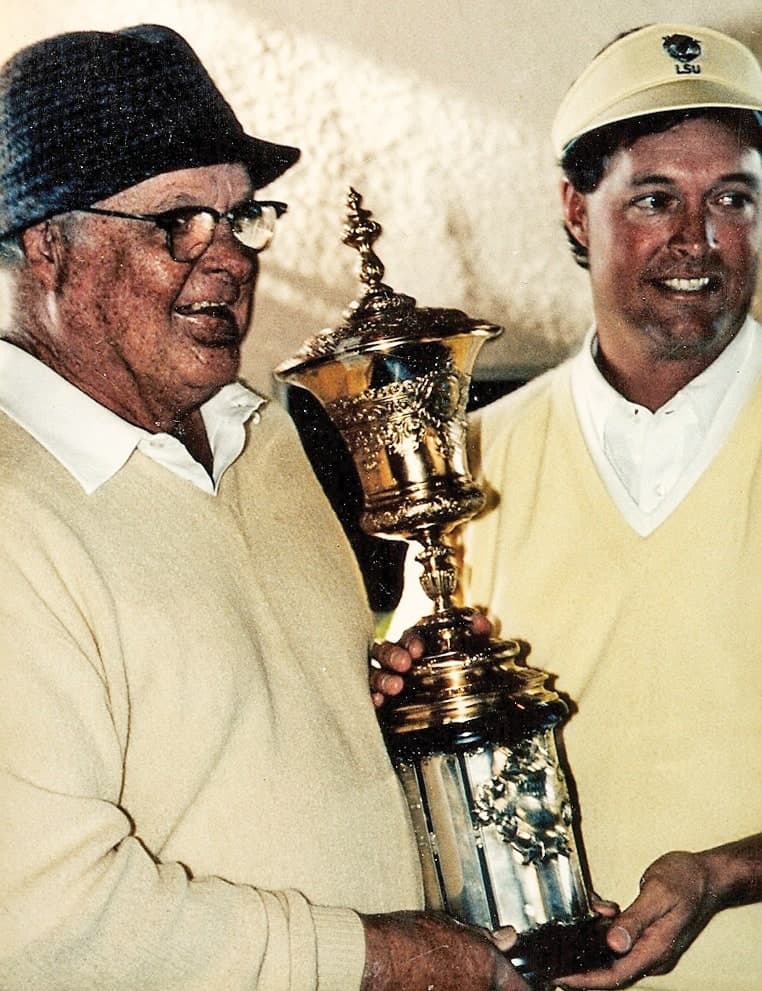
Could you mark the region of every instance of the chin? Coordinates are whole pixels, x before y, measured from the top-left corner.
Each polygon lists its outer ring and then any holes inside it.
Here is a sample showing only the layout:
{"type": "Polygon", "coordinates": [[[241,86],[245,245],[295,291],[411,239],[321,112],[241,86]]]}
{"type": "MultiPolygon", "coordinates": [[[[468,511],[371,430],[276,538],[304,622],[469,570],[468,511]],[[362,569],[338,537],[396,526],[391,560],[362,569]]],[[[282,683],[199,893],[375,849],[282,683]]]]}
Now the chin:
{"type": "Polygon", "coordinates": [[[694,332],[684,332],[679,334],[671,333],[665,336],[662,346],[666,357],[676,361],[689,360],[716,356],[729,343],[733,335],[728,327],[703,329],[698,329],[694,332]]]}
{"type": "Polygon", "coordinates": [[[178,395],[183,392],[189,404],[197,409],[210,399],[224,387],[236,381],[238,377],[238,365],[222,373],[210,375],[207,368],[206,374],[200,374],[197,368],[194,373],[185,374],[178,382],[179,387],[176,391],[178,395]]]}
{"type": "Polygon", "coordinates": [[[219,387],[235,380],[239,373],[241,361],[240,348],[238,343],[220,347],[206,347],[198,351],[194,351],[192,358],[192,367],[188,369],[190,376],[198,378],[199,384],[205,383],[215,384],[219,387]]]}

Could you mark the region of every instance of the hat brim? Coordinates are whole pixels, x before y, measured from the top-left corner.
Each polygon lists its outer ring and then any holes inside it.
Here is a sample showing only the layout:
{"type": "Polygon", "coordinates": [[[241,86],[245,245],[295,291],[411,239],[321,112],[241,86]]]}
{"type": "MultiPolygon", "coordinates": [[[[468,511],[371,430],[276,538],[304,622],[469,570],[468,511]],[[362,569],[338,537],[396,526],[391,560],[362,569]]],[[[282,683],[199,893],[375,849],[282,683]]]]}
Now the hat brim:
{"type": "Polygon", "coordinates": [[[241,146],[242,160],[250,175],[252,182],[257,189],[266,186],[284,173],[297,162],[301,153],[299,148],[273,143],[244,134],[241,146]]]}

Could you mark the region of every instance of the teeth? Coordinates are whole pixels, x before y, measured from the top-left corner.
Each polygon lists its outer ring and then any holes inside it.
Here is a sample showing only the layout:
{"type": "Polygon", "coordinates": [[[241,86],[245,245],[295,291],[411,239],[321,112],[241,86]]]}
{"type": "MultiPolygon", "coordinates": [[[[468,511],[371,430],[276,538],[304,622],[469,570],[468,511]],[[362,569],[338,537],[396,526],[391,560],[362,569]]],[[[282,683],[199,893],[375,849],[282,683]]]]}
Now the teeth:
{"type": "Polygon", "coordinates": [[[192,312],[201,312],[205,310],[218,309],[224,305],[218,302],[206,301],[201,301],[187,305],[187,309],[192,312]]]}
{"type": "Polygon", "coordinates": [[[710,281],[708,277],[700,278],[676,278],[663,280],[662,284],[673,290],[683,292],[696,292],[708,287],[710,281]]]}

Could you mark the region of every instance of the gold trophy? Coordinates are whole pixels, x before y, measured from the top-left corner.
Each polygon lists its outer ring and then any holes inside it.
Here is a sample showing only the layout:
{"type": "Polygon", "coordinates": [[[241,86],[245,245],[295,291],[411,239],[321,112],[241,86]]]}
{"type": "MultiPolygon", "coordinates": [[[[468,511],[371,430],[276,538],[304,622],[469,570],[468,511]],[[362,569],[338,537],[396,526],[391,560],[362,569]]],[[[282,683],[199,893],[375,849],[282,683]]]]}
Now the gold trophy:
{"type": "Polygon", "coordinates": [[[480,512],[485,497],[468,471],[466,448],[466,406],[473,365],[482,344],[502,331],[454,309],[419,308],[412,297],[396,293],[382,281],[384,269],[372,246],[382,230],[351,189],[343,241],[359,251],[363,294],[346,310],[344,325],[318,333],[275,372],[282,381],[305,388],[319,400],[350,451],[362,484],[364,507],[360,526],[371,535],[418,542],[422,585],[433,604],[433,611],[415,626],[425,645],[425,656],[414,665],[402,694],[387,701],[380,715],[386,742],[409,804],[423,870],[427,907],[491,930],[511,924],[520,934],[508,956],[534,987],[543,988],[554,976],[591,968],[608,957],[602,922],[592,911],[576,836],[577,819],[558,752],[555,730],[568,716],[568,705],[546,685],[549,675],[526,665],[527,644],[474,636],[471,625],[473,610],[454,605],[458,574],[455,551],[447,542],[447,533],[480,512]]]}

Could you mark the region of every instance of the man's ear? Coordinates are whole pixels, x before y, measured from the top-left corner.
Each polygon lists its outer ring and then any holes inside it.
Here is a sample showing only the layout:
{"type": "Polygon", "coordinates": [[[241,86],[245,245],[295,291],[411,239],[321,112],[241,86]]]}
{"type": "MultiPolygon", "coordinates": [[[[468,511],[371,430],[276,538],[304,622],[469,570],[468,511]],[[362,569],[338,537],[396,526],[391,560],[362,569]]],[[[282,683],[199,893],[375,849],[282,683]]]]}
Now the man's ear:
{"type": "Polygon", "coordinates": [[[30,267],[40,281],[46,288],[55,290],[59,287],[64,269],[66,250],[65,238],[60,226],[53,221],[47,220],[26,229],[21,233],[21,240],[24,253],[30,267]]]}
{"type": "Polygon", "coordinates": [[[563,177],[561,181],[561,195],[563,208],[564,224],[567,230],[583,247],[588,248],[588,223],[587,198],[585,194],[579,192],[567,178],[563,177]]]}

